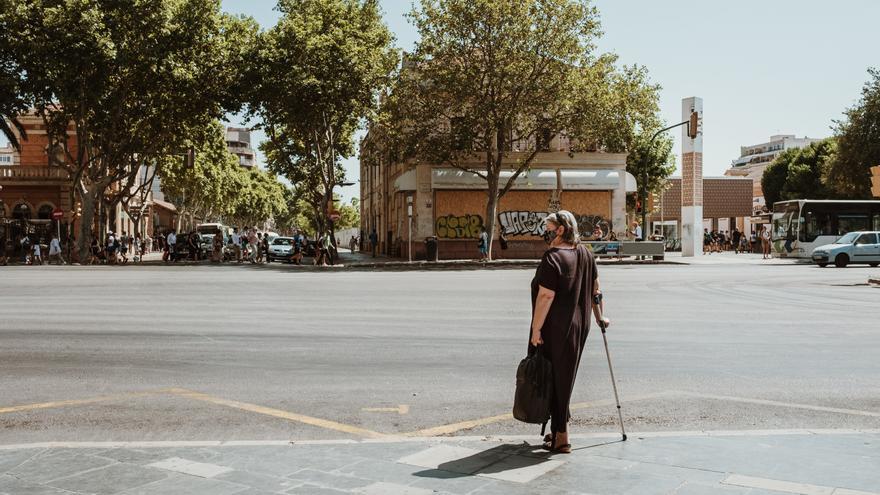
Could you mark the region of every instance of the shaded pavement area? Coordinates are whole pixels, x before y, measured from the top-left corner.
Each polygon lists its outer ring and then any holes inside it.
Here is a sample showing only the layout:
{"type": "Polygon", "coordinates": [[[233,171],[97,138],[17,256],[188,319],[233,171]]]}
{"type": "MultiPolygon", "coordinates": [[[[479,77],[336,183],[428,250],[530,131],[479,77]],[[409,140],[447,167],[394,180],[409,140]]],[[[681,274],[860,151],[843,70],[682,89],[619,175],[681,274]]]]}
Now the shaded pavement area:
{"type": "Polygon", "coordinates": [[[537,437],[507,437],[403,438],[355,441],[347,440],[307,442],[160,442],[37,444],[0,446],[0,494],[24,494],[340,494],[345,493],[382,495],[563,493],[568,494],[730,494],[870,495],[880,493],[880,430],[777,430],[769,431],[635,433],[624,443],[617,434],[572,435],[575,451],[570,455],[550,455],[535,446],[537,437]]]}

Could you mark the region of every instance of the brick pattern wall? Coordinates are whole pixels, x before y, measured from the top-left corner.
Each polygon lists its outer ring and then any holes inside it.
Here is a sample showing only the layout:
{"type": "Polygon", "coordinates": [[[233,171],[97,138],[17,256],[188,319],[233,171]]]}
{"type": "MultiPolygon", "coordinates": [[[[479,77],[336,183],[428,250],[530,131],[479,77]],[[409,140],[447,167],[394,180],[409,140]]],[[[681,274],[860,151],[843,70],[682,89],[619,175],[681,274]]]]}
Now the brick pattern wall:
{"type": "MultiPolygon", "coordinates": [[[[738,178],[706,178],[702,179],[704,196],[703,207],[703,218],[725,218],[750,216],[752,212],[752,181],[738,178]]],[[[663,213],[663,218],[667,220],[678,220],[681,216],[682,179],[674,178],[669,180],[671,187],[665,192],[662,203],[663,213]]],[[[659,220],[661,216],[659,211],[649,217],[653,220],[659,220]]]]}
{"type": "Polygon", "coordinates": [[[702,163],[702,153],[684,153],[682,157],[682,187],[681,198],[683,206],[698,206],[703,205],[702,163]]]}

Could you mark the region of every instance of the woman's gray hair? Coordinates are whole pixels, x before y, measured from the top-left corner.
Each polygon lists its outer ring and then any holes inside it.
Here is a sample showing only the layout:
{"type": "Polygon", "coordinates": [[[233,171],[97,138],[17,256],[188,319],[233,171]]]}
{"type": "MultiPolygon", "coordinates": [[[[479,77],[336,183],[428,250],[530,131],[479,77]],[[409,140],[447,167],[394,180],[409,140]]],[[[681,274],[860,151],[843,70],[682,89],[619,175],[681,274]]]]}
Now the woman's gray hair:
{"type": "Polygon", "coordinates": [[[570,212],[566,210],[562,210],[550,214],[546,217],[545,222],[551,222],[558,226],[564,227],[565,231],[562,236],[563,241],[570,244],[578,244],[580,240],[580,234],[578,228],[577,221],[574,215],[570,212]]]}

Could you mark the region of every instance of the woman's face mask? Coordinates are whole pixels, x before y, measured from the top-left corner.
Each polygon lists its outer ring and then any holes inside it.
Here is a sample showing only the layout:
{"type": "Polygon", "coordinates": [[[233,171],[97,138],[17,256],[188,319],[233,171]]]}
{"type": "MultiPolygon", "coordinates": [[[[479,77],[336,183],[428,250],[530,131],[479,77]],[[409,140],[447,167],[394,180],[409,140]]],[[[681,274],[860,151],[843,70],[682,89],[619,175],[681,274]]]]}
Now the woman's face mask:
{"type": "Polygon", "coordinates": [[[548,230],[550,229],[544,231],[543,237],[545,241],[548,245],[553,243],[553,242],[557,237],[557,233],[556,229],[552,230],[548,230]]]}

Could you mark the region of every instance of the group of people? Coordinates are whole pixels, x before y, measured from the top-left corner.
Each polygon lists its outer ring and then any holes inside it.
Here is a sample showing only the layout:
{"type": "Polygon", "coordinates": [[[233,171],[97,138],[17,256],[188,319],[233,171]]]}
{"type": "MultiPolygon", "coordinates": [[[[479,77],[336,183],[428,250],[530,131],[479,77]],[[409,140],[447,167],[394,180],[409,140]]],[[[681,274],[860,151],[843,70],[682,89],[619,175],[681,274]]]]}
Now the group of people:
{"type": "MultiPolygon", "coordinates": [[[[56,264],[67,264],[63,258],[61,244],[58,236],[53,234],[51,240],[48,245],[48,258],[44,260],[43,251],[43,245],[39,242],[33,242],[30,236],[24,235],[17,239],[20,248],[21,260],[25,265],[35,265],[52,264],[53,260],[56,264]]],[[[5,266],[9,263],[9,258],[6,254],[7,246],[0,246],[0,266],[5,266]]]]}
{"type": "Polygon", "coordinates": [[[710,254],[726,250],[728,251],[733,250],[735,254],[755,252],[760,244],[762,254],[765,260],[771,257],[770,231],[763,225],[759,231],[753,231],[749,235],[736,228],[731,232],[725,231],[704,229],[703,240],[703,254],[710,254]]]}
{"type": "Polygon", "coordinates": [[[124,265],[130,261],[129,255],[131,254],[131,260],[135,262],[141,261],[144,255],[151,251],[152,240],[149,236],[143,237],[139,234],[133,235],[123,232],[118,235],[112,231],[108,231],[105,242],[101,244],[97,235],[93,235],[86,264],[97,264],[124,265]]]}

